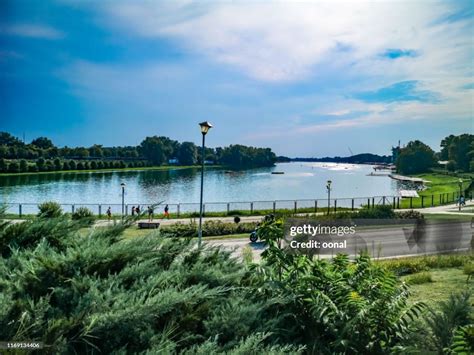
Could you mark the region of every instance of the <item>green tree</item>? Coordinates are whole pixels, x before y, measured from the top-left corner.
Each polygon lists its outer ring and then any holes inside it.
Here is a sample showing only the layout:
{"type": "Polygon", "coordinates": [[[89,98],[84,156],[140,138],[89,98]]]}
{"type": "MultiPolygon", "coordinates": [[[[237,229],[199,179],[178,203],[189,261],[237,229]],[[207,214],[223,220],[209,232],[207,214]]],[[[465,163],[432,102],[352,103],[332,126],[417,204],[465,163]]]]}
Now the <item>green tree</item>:
{"type": "Polygon", "coordinates": [[[45,137],[38,137],[31,142],[31,144],[39,148],[47,150],[46,149],[54,148],[54,144],[53,143],[49,138],[45,137]]]}
{"type": "Polygon", "coordinates": [[[14,160],[10,162],[8,166],[8,172],[15,173],[21,172],[20,171],[20,166],[18,162],[19,161],[14,160]]]}
{"type": "Polygon", "coordinates": [[[7,163],[6,159],[2,158],[0,160],[0,172],[7,172],[8,167],[8,163],[7,163]]]}
{"type": "Polygon", "coordinates": [[[184,142],[180,145],[177,156],[180,164],[185,165],[195,165],[197,161],[197,148],[194,143],[190,142],[184,142]]]}
{"type": "Polygon", "coordinates": [[[142,155],[143,156],[154,164],[157,165],[161,165],[165,162],[166,156],[166,151],[165,146],[162,141],[160,137],[154,136],[152,137],[148,137],[140,143],[139,149],[142,155]]]}
{"type": "Polygon", "coordinates": [[[21,159],[20,162],[20,172],[27,172],[28,170],[28,164],[26,160],[25,159],[21,159]]]}
{"type": "Polygon", "coordinates": [[[44,171],[45,169],[45,160],[43,158],[39,158],[36,162],[36,165],[38,169],[38,171],[44,171]]]}
{"type": "Polygon", "coordinates": [[[54,159],[54,169],[58,171],[62,170],[62,164],[59,158],[55,158],[57,159],[54,159]]]}
{"type": "Polygon", "coordinates": [[[396,162],[397,171],[403,174],[415,174],[425,172],[434,166],[435,166],[436,162],[434,151],[428,146],[420,141],[410,141],[406,147],[402,148],[396,162]]]}
{"type": "Polygon", "coordinates": [[[11,146],[19,146],[23,145],[23,141],[22,143],[20,140],[9,133],[7,132],[0,132],[0,145],[11,146]]]}

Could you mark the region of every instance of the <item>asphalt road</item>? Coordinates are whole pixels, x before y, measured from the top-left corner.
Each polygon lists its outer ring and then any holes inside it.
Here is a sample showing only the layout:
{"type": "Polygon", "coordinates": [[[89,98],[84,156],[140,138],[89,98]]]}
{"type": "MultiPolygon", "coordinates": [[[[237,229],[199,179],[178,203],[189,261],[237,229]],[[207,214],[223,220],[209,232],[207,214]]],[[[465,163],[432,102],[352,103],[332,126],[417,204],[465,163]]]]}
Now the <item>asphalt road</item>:
{"type": "MultiPolygon", "coordinates": [[[[313,239],[320,242],[319,247],[307,249],[300,248],[301,253],[318,254],[322,257],[330,257],[340,253],[344,253],[354,257],[364,250],[368,252],[374,258],[389,258],[460,251],[465,251],[470,248],[473,236],[473,229],[470,222],[446,221],[428,221],[423,225],[412,224],[397,226],[385,226],[381,228],[365,228],[356,229],[356,234],[340,237],[333,237],[321,236],[313,239]],[[323,244],[335,242],[338,244],[323,244]]],[[[252,249],[254,261],[258,261],[262,252],[266,247],[263,242],[252,243],[247,239],[233,239],[211,240],[206,243],[210,245],[219,245],[228,250],[232,250],[234,255],[238,257],[242,257],[242,251],[246,246],[252,249]]],[[[296,249],[290,249],[290,253],[296,249]]]]}

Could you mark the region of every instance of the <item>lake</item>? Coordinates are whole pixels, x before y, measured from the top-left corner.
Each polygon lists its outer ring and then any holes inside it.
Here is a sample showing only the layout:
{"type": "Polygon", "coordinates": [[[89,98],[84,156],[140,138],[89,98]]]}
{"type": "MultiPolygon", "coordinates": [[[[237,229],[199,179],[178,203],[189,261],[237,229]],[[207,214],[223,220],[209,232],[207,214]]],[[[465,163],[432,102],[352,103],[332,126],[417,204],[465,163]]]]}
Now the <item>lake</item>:
{"type": "MultiPolygon", "coordinates": [[[[20,203],[25,204],[53,200],[63,204],[85,205],[90,204],[116,205],[114,209],[121,203],[121,182],[126,182],[126,204],[133,205],[139,203],[143,205],[163,201],[172,205],[179,203],[188,205],[189,209],[196,210],[196,205],[191,207],[191,203],[198,205],[200,189],[200,168],[174,169],[163,171],[156,170],[79,173],[59,173],[11,176],[0,176],[0,198],[3,203],[20,203]]],[[[331,198],[342,198],[384,196],[392,196],[396,194],[399,187],[398,183],[387,176],[366,176],[374,170],[370,165],[326,163],[293,162],[291,163],[280,163],[270,168],[261,168],[232,173],[216,168],[206,169],[205,178],[204,200],[209,211],[212,202],[258,201],[327,199],[326,180],[332,180],[331,198]],[[272,171],[284,172],[284,174],[271,174],[272,171]]],[[[231,209],[237,209],[238,205],[234,204],[231,209]]],[[[216,205],[212,209],[223,209],[216,205]]]]}

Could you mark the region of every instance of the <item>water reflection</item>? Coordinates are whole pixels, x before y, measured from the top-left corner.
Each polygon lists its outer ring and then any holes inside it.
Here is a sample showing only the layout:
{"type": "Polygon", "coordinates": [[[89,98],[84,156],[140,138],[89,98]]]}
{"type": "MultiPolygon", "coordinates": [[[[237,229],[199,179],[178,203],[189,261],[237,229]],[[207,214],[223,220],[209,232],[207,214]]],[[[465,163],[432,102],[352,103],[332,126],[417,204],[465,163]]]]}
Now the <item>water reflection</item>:
{"type": "MultiPolygon", "coordinates": [[[[166,201],[170,203],[199,201],[200,181],[200,168],[190,169],[154,170],[86,173],[59,173],[0,177],[0,199],[4,202],[38,202],[48,200],[54,200],[64,203],[120,203],[120,182],[126,182],[126,198],[129,203],[143,203],[159,201],[166,201]]],[[[398,188],[397,182],[385,176],[367,176],[372,170],[371,166],[364,165],[317,163],[283,163],[271,168],[263,168],[233,173],[228,173],[220,169],[206,169],[204,201],[262,201],[325,198],[326,194],[325,185],[328,179],[333,181],[332,197],[361,197],[391,195],[395,194],[398,188]],[[272,171],[285,172],[279,175],[271,174],[272,171]]]]}

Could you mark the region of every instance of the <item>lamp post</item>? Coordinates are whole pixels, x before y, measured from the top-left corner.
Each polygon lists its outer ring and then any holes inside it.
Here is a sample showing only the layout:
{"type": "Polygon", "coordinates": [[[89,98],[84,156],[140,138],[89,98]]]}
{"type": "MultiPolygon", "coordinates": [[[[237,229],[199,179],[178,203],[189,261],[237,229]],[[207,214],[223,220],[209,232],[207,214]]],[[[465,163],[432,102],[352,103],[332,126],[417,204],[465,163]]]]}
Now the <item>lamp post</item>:
{"type": "Polygon", "coordinates": [[[328,179],[326,187],[327,188],[328,198],[328,202],[327,213],[329,216],[330,212],[330,198],[331,186],[332,182],[333,181],[329,180],[328,179]]]}
{"type": "Polygon", "coordinates": [[[198,247],[201,247],[202,239],[202,227],[203,205],[203,190],[204,172],[205,150],[205,137],[207,133],[212,126],[213,125],[206,121],[199,123],[202,135],[202,139],[201,162],[201,177],[200,200],[200,209],[198,233],[198,247]]]}
{"type": "Polygon", "coordinates": [[[122,190],[122,222],[123,222],[125,211],[125,187],[126,185],[123,181],[120,185],[122,190]]]}
{"type": "Polygon", "coordinates": [[[460,212],[461,210],[461,206],[462,208],[461,204],[462,188],[463,180],[461,179],[460,178],[458,182],[459,186],[459,191],[458,208],[460,212]]]}

